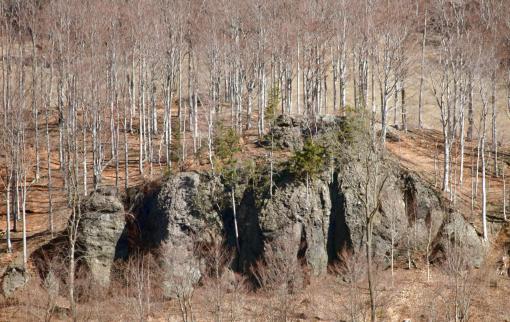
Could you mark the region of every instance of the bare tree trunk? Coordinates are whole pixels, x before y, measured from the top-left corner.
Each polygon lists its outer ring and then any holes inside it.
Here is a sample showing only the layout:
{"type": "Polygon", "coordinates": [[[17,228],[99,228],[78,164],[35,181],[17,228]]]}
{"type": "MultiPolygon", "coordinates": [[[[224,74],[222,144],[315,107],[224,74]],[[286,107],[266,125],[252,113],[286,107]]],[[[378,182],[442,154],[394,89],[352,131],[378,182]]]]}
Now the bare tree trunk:
{"type": "Polygon", "coordinates": [[[287,108],[287,113],[291,114],[292,113],[291,108],[292,110],[292,61],[286,65],[286,82],[287,88],[286,86],[287,108]]]}
{"type": "MultiPolygon", "coordinates": [[[[27,188],[27,178],[26,169],[22,169],[22,195],[22,232],[23,254],[23,265],[24,269],[27,269],[28,253],[27,238],[27,234],[26,211],[27,188]]],[[[25,167],[26,166],[23,161],[23,167],[25,167]]]]}
{"type": "Polygon", "coordinates": [[[173,95],[173,91],[175,79],[175,68],[176,53],[172,51],[171,64],[171,71],[169,76],[167,94],[167,106],[168,110],[167,123],[166,133],[167,137],[166,147],[167,153],[167,166],[171,168],[172,162],[171,150],[172,146],[172,113],[173,95]]]}
{"type": "Polygon", "coordinates": [[[498,151],[497,128],[497,116],[496,93],[496,77],[495,72],[493,72],[492,79],[492,91],[491,95],[492,115],[492,150],[494,165],[494,173],[496,177],[499,176],[498,169],[498,151]]]}
{"type": "Polygon", "coordinates": [[[484,147],[485,145],[485,141],[484,134],[482,134],[481,145],[482,178],[482,217],[483,233],[483,237],[484,241],[488,241],[487,220],[487,201],[486,178],[486,168],[485,151],[484,147]]]}
{"type": "MultiPolygon", "coordinates": [[[[76,321],[77,319],[76,305],[74,293],[75,289],[75,254],[76,236],[75,238],[77,228],[71,227],[70,229],[74,231],[69,234],[69,269],[69,282],[68,280],[69,286],[69,298],[72,317],[73,321],[76,321]]],[[[77,225],[80,223],[76,222],[77,217],[76,214],[77,210],[75,209],[78,207],[73,207],[73,225],[77,225]]]]}
{"type": "MultiPolygon", "coordinates": [[[[394,94],[394,105],[393,110],[394,108],[394,118],[393,123],[396,128],[398,126],[397,119],[398,109],[399,97],[400,85],[399,81],[396,81],[395,89],[394,94]]],[[[401,114],[402,118],[404,117],[401,114]]]]}
{"type": "Polygon", "coordinates": [[[127,117],[126,104],[123,104],[123,126],[124,152],[124,170],[125,182],[124,186],[126,190],[128,189],[129,185],[129,152],[128,135],[127,137],[128,129],[128,122],[127,117]]]}
{"type": "Polygon", "coordinates": [[[510,68],[508,68],[507,74],[508,72],[507,85],[507,110],[509,114],[510,112],[510,68]]]}
{"type": "Polygon", "coordinates": [[[153,127],[154,124],[153,119],[154,115],[152,111],[156,111],[155,95],[156,89],[155,84],[153,66],[150,71],[151,75],[151,80],[149,86],[150,106],[147,106],[147,131],[146,131],[148,146],[148,151],[149,173],[149,177],[152,178],[153,176],[153,172],[154,150],[153,152],[154,144],[154,140],[153,136],[155,133],[153,127]]]}
{"type": "Polygon", "coordinates": [[[48,229],[53,237],[54,226],[53,228],[53,199],[52,186],[51,163],[51,154],[50,137],[48,121],[49,115],[48,117],[49,112],[48,109],[50,108],[46,104],[46,154],[48,170],[48,229]]]}
{"type": "Polygon", "coordinates": [[[263,65],[260,65],[259,68],[260,77],[259,82],[260,82],[259,91],[259,123],[258,121],[259,136],[262,136],[265,132],[265,118],[266,98],[265,94],[266,88],[266,81],[265,70],[263,65]]]}
{"type": "Polygon", "coordinates": [[[254,84],[253,78],[246,82],[247,90],[247,98],[248,102],[247,102],[246,123],[246,130],[251,129],[252,125],[253,102],[253,95],[252,97],[254,84]]]}
{"type": "Polygon", "coordinates": [[[237,220],[236,206],[235,197],[235,185],[234,187],[233,185],[231,194],[232,196],[232,207],[233,211],[234,227],[235,231],[236,245],[238,253],[239,255],[241,250],[240,249],[239,236],[237,220]]]}
{"type": "MultiPolygon", "coordinates": [[[[301,115],[301,96],[300,89],[301,91],[300,85],[301,87],[300,82],[301,78],[300,77],[301,73],[300,62],[300,44],[299,37],[298,35],[297,48],[297,76],[296,82],[297,80],[297,86],[296,109],[297,115],[301,115]]],[[[509,74],[510,76],[510,72],[509,70],[509,74]]],[[[509,106],[509,111],[510,109],[510,107],[509,106]]],[[[510,100],[509,98],[509,102],[510,102],[510,100]]],[[[509,96],[510,97],[510,93],[509,96]]]]}
{"type": "Polygon", "coordinates": [[[194,103],[193,82],[193,51],[190,42],[188,50],[188,105],[190,112],[189,124],[192,131],[193,149],[193,153],[196,154],[197,150],[197,135],[195,127],[196,119],[195,120],[196,114],[194,103]]]}
{"type": "Polygon", "coordinates": [[[342,17],[342,28],[340,34],[340,40],[339,71],[339,91],[340,99],[339,97],[340,105],[340,109],[342,110],[342,114],[345,116],[346,103],[347,75],[346,76],[347,70],[346,66],[347,54],[346,46],[347,38],[347,8],[345,7],[346,3],[344,0],[341,1],[343,12],[342,17]]]}
{"type": "Polygon", "coordinates": [[[472,77],[470,73],[468,76],[467,92],[468,96],[467,98],[468,100],[467,105],[468,103],[468,126],[466,136],[467,141],[472,141],[473,139],[474,116],[473,113],[473,90],[472,77]]]}
{"type": "Polygon", "coordinates": [[[385,92],[385,90],[382,90],[381,95],[381,142],[383,147],[384,145],[386,140],[387,124],[388,123],[387,118],[388,110],[387,106],[388,100],[388,93],[385,92]]]}
{"type": "Polygon", "coordinates": [[[367,272],[369,289],[370,299],[370,306],[371,322],[375,322],[376,320],[375,287],[373,278],[372,263],[372,224],[372,220],[369,220],[367,224],[367,232],[366,230],[367,236],[366,248],[367,262],[367,272]]]}
{"type": "Polygon", "coordinates": [[[179,128],[179,132],[183,132],[183,114],[184,116],[183,109],[183,104],[182,97],[183,99],[182,88],[182,55],[180,47],[179,46],[178,55],[178,85],[177,83],[178,89],[178,110],[179,128]]]}
{"type": "Polygon", "coordinates": [[[483,241],[488,241],[487,220],[487,201],[486,178],[486,164],[485,151],[486,131],[487,103],[484,99],[482,93],[482,105],[483,109],[481,117],[481,124],[479,146],[481,158],[482,176],[482,215],[483,237],[483,241]]]}
{"type": "Polygon", "coordinates": [[[40,174],[40,159],[39,136],[39,128],[38,117],[39,113],[36,95],[37,81],[36,74],[37,76],[37,65],[35,41],[36,36],[34,32],[32,32],[32,77],[32,109],[34,120],[34,124],[35,136],[34,141],[36,170],[35,176],[38,181],[40,174]]]}
{"type": "Polygon", "coordinates": [[[132,51],[131,70],[131,76],[129,80],[130,104],[129,115],[129,127],[130,133],[133,133],[133,116],[136,112],[136,78],[135,57],[135,50],[134,47],[132,51]]]}
{"type": "Polygon", "coordinates": [[[443,182],[442,187],[443,191],[448,192],[449,190],[450,165],[450,143],[449,138],[446,136],[444,138],[444,143],[443,141],[444,146],[443,151],[444,151],[443,172],[443,182]]]}
{"type": "Polygon", "coordinates": [[[48,229],[53,237],[54,230],[53,219],[53,207],[52,184],[51,157],[50,133],[49,132],[49,105],[51,101],[51,93],[52,69],[50,72],[50,77],[48,95],[45,111],[46,135],[47,168],[47,172],[48,180],[47,178],[48,201],[48,229]]]}
{"type": "Polygon", "coordinates": [[[420,129],[423,128],[423,122],[422,118],[423,108],[423,90],[424,76],[425,56],[425,52],[427,32],[427,22],[428,12],[426,9],[424,17],[424,29],[422,39],[421,56],[420,77],[418,105],[418,126],[420,129]]]}
{"type": "Polygon", "coordinates": [[[326,73],[323,77],[323,84],[324,92],[323,90],[324,103],[323,107],[324,111],[324,114],[327,114],[328,112],[328,99],[327,101],[328,94],[327,79],[327,75],[326,73]]]}
{"type": "Polygon", "coordinates": [[[359,109],[359,102],[357,89],[358,89],[357,79],[355,70],[356,62],[356,58],[354,53],[352,56],[353,63],[352,61],[352,73],[353,89],[354,105],[354,109],[357,110],[359,109]]]}
{"type": "MultiPolygon", "coordinates": [[[[11,96],[9,92],[10,64],[10,60],[7,56],[4,46],[1,47],[2,61],[2,85],[3,111],[4,115],[2,137],[3,145],[6,149],[5,154],[5,171],[7,184],[4,183],[6,204],[6,236],[7,252],[12,253],[11,232],[11,193],[14,169],[13,142],[14,137],[12,134],[8,135],[5,130],[9,128],[9,122],[8,122],[10,106],[10,98],[11,96]],[[11,148],[7,149],[8,145],[11,148]]],[[[10,48],[10,37],[7,38],[8,47],[10,48]]]]}
{"type": "Polygon", "coordinates": [[[427,274],[427,282],[429,282],[431,277],[430,270],[430,250],[432,242],[432,225],[433,224],[429,223],[427,229],[427,241],[426,254],[427,274]]]}
{"type": "Polygon", "coordinates": [[[504,221],[507,221],[506,208],[507,200],[506,191],[506,187],[505,170],[507,169],[503,168],[502,171],[503,189],[503,215],[504,221]]]}
{"type": "Polygon", "coordinates": [[[391,284],[393,288],[394,284],[394,256],[396,232],[396,219],[394,215],[393,214],[390,218],[391,222],[390,221],[391,235],[390,256],[390,260],[391,280],[391,284]]]}
{"type": "Polygon", "coordinates": [[[115,186],[118,190],[119,187],[120,173],[120,159],[119,155],[120,135],[120,117],[118,99],[117,95],[116,94],[115,103],[116,118],[115,131],[115,186]]]}
{"type": "Polygon", "coordinates": [[[332,47],[331,46],[332,72],[332,79],[333,99],[333,112],[336,112],[337,108],[338,96],[337,89],[338,75],[338,71],[339,67],[338,64],[338,60],[336,56],[336,52],[335,54],[332,47]]]}
{"type": "Polygon", "coordinates": [[[87,119],[86,112],[85,110],[82,121],[82,155],[83,159],[82,163],[83,173],[82,172],[83,180],[83,194],[86,195],[88,194],[88,189],[87,184],[88,186],[87,174],[88,176],[87,167],[87,135],[88,137],[86,122],[87,122],[86,117],[87,119]]]}
{"type": "Polygon", "coordinates": [[[102,164],[101,166],[102,153],[101,149],[102,149],[100,142],[100,118],[97,103],[98,102],[94,102],[92,133],[93,149],[92,147],[93,157],[93,185],[95,191],[99,187],[101,180],[101,170],[102,164]]]}
{"type": "Polygon", "coordinates": [[[11,174],[8,179],[8,185],[7,183],[5,194],[6,192],[6,236],[7,252],[10,253],[12,252],[11,233],[11,211],[10,207],[11,205],[11,197],[10,193],[12,188],[12,174],[11,174]]]}
{"type": "Polygon", "coordinates": [[[401,101],[402,121],[402,128],[404,132],[407,132],[408,128],[407,121],[407,108],[405,98],[405,87],[403,79],[401,82],[400,95],[401,93],[401,101]]]}
{"type": "Polygon", "coordinates": [[[144,81],[143,67],[144,63],[143,61],[140,67],[141,68],[140,77],[140,101],[141,105],[139,107],[139,141],[139,172],[143,177],[144,171],[144,145],[145,147],[144,138],[144,107],[145,103],[144,88],[144,81]]]}
{"type": "Polygon", "coordinates": [[[375,124],[376,116],[376,109],[375,88],[375,82],[374,69],[372,69],[371,78],[371,114],[370,118],[372,134],[372,141],[375,142],[376,138],[375,124]]]}

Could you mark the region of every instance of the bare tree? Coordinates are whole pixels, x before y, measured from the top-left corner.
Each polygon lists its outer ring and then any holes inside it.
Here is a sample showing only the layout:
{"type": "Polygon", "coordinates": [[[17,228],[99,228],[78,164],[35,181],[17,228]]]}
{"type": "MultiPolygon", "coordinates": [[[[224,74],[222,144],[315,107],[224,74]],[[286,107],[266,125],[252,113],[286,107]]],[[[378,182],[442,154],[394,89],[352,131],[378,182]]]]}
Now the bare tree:
{"type": "MultiPolygon", "coordinates": [[[[381,141],[384,147],[388,122],[388,101],[392,94],[395,93],[395,104],[396,104],[400,90],[401,81],[405,72],[405,59],[404,46],[409,30],[404,20],[394,16],[392,20],[386,18],[399,12],[389,5],[380,5],[377,9],[379,15],[386,17],[378,26],[375,30],[380,35],[379,40],[374,41],[373,57],[375,73],[380,93],[380,108],[382,132],[381,133],[381,141]],[[394,21],[399,21],[398,25],[394,21]]],[[[403,3],[393,4],[400,7],[403,3]]]]}
{"type": "Polygon", "coordinates": [[[366,296],[363,291],[364,286],[363,283],[365,282],[363,277],[366,276],[366,259],[362,253],[354,253],[354,254],[343,257],[342,264],[335,267],[335,273],[339,274],[338,279],[341,280],[342,284],[347,284],[348,290],[347,294],[348,300],[344,305],[349,317],[350,322],[354,322],[361,321],[365,319],[369,311],[365,304],[367,301],[366,296]]]}
{"type": "Polygon", "coordinates": [[[361,184],[363,191],[363,196],[359,200],[363,208],[364,218],[365,245],[367,265],[367,275],[370,297],[371,321],[376,321],[376,291],[374,275],[373,256],[373,231],[374,219],[381,207],[381,201],[380,197],[388,176],[384,174],[381,161],[381,149],[376,145],[370,145],[363,160],[363,175],[365,176],[361,184]]]}
{"type": "Polygon", "coordinates": [[[475,279],[472,271],[467,264],[467,258],[471,256],[470,251],[464,239],[465,232],[461,231],[455,231],[452,237],[453,242],[449,243],[446,252],[446,260],[443,267],[447,276],[448,296],[446,299],[448,307],[447,314],[448,321],[470,321],[470,312],[472,305],[472,300],[475,289],[475,279]]]}
{"type": "Polygon", "coordinates": [[[273,293],[270,305],[270,314],[275,314],[270,317],[283,321],[287,321],[295,308],[296,303],[293,300],[293,293],[299,286],[302,276],[301,268],[297,259],[297,253],[295,247],[290,240],[284,239],[272,241],[272,245],[267,245],[264,254],[264,259],[256,263],[251,269],[252,273],[260,286],[264,291],[273,293]]]}

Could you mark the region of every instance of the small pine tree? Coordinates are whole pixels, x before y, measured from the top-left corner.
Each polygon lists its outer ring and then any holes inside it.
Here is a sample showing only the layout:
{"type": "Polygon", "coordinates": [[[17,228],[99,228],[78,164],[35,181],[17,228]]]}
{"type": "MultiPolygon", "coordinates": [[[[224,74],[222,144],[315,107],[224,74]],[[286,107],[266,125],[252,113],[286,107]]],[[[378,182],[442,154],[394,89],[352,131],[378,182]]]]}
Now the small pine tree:
{"type": "Polygon", "coordinates": [[[234,154],[240,151],[240,138],[235,129],[231,128],[225,128],[221,123],[218,127],[217,134],[214,141],[215,143],[215,155],[222,163],[227,164],[231,163],[233,158],[234,154]]]}
{"type": "Polygon", "coordinates": [[[173,138],[172,139],[172,143],[171,147],[170,156],[172,162],[179,162],[183,161],[182,158],[182,135],[180,131],[174,131],[172,134],[173,138]]]}
{"type": "Polygon", "coordinates": [[[270,123],[274,120],[276,116],[276,112],[280,101],[280,90],[278,84],[277,84],[273,86],[273,87],[270,91],[269,95],[268,106],[267,104],[265,115],[266,113],[266,118],[270,123]]]}
{"type": "Polygon", "coordinates": [[[241,151],[240,138],[234,128],[226,128],[221,124],[219,124],[216,133],[214,146],[215,150],[216,162],[226,181],[232,184],[237,180],[238,173],[237,168],[237,159],[233,157],[237,152],[241,151]]]}
{"type": "Polygon", "coordinates": [[[314,143],[311,139],[307,139],[301,151],[296,151],[294,155],[290,158],[290,166],[291,172],[300,177],[308,177],[313,178],[319,174],[325,167],[326,163],[329,159],[328,152],[326,148],[318,144],[314,143]]]}

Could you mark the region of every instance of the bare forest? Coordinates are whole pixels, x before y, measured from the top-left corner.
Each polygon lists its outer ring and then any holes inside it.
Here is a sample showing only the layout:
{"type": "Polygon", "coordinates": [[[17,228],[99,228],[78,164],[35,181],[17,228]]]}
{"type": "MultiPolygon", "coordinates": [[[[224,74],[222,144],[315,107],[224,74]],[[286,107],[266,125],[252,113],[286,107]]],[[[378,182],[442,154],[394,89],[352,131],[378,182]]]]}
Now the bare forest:
{"type": "Polygon", "coordinates": [[[510,7],[506,0],[208,0],[5,0],[0,2],[0,294],[0,321],[510,321],[510,233],[507,179],[510,151],[510,7]]]}

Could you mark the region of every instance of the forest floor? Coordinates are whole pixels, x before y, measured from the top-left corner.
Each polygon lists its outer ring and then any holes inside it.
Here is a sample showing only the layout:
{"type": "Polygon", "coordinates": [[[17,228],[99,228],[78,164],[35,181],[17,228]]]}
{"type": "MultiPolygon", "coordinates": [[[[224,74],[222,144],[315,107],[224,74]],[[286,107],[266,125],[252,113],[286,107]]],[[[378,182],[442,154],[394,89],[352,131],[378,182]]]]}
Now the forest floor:
{"type": "MultiPolygon", "coordinates": [[[[220,307],[223,321],[350,321],[353,314],[357,321],[368,321],[369,296],[362,267],[358,272],[362,277],[354,284],[349,283],[344,279],[331,274],[318,278],[312,278],[307,286],[288,295],[276,291],[268,293],[262,291],[252,292],[241,289],[233,290],[206,284],[196,289],[193,296],[193,311],[194,321],[216,321],[220,307]]],[[[397,266],[392,277],[390,270],[378,270],[375,277],[377,293],[377,315],[379,321],[399,322],[409,319],[422,322],[431,321],[446,321],[454,308],[452,298],[456,278],[433,266],[428,279],[426,267],[422,266],[409,270],[403,267],[397,266]]],[[[141,305],[135,298],[111,290],[106,293],[92,293],[87,301],[80,303],[78,311],[79,321],[183,321],[178,300],[166,300],[154,293],[149,307],[142,301],[141,305]],[[143,310],[146,319],[138,318],[143,310]]],[[[510,310],[508,306],[508,294],[510,294],[510,278],[497,275],[490,267],[484,267],[468,275],[457,296],[469,304],[469,321],[499,322],[510,321],[510,310]]],[[[43,321],[48,305],[48,297],[42,288],[35,286],[20,293],[16,299],[4,302],[0,305],[0,321],[43,321]]],[[[51,321],[68,321],[69,302],[64,297],[60,296],[55,299],[56,307],[51,321]]],[[[142,292],[142,297],[148,294],[142,292]]]]}
{"type": "MultiPolygon", "coordinates": [[[[404,167],[415,172],[421,177],[439,190],[442,186],[443,158],[443,150],[442,135],[440,131],[429,129],[422,130],[411,130],[406,133],[393,130],[392,139],[387,142],[387,149],[391,153],[391,157],[396,159],[404,167]]],[[[450,193],[444,193],[447,199],[453,199],[454,207],[464,215],[475,227],[480,235],[482,231],[482,217],[481,213],[482,187],[481,166],[477,166],[478,155],[476,142],[466,142],[464,153],[462,184],[460,180],[460,174],[461,160],[459,148],[459,144],[454,144],[452,150],[452,158],[453,187],[450,193]]],[[[499,175],[495,176],[493,154],[486,151],[487,171],[486,175],[487,197],[487,215],[489,223],[489,232],[492,236],[491,240],[497,240],[510,245],[510,239],[504,241],[495,235],[504,223],[503,205],[504,201],[503,191],[509,187],[504,187],[504,177],[507,185],[508,183],[509,146],[505,145],[498,147],[498,156],[500,164],[498,169],[499,175]]]]}

